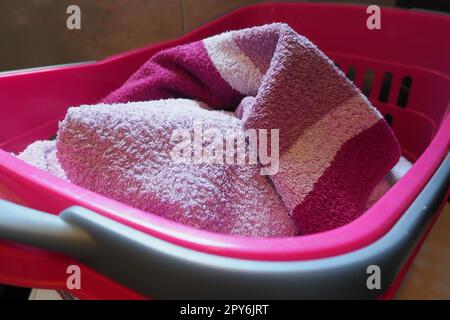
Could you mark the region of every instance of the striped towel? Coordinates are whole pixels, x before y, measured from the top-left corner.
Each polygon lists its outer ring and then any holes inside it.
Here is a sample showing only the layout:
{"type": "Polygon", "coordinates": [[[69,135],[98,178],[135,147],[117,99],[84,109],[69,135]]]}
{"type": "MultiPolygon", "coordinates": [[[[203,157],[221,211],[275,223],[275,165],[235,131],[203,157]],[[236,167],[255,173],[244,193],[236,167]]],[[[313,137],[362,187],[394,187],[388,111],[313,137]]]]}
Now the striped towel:
{"type": "Polygon", "coordinates": [[[239,105],[236,112],[244,120],[244,128],[269,129],[279,129],[280,155],[279,173],[270,177],[291,215],[298,221],[303,234],[325,231],[345,224],[359,216],[364,210],[369,194],[386,173],[393,167],[400,157],[400,150],[397,140],[381,115],[360,92],[313,43],[293,30],[286,24],[275,23],[268,25],[228,32],[189,44],[165,50],[155,55],[144,65],[121,87],[109,95],[104,101],[110,103],[183,97],[202,101],[214,108],[233,110],[239,105]]]}

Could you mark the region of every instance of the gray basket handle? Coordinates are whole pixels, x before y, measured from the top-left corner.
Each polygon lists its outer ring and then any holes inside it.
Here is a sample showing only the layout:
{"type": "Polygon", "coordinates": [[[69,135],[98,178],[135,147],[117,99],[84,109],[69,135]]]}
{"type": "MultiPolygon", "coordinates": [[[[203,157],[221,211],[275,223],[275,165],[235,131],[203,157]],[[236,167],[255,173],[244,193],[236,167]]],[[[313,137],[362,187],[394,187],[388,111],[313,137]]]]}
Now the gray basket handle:
{"type": "Polygon", "coordinates": [[[361,249],[337,256],[303,261],[258,261],[225,257],[196,251],[156,238],[89,210],[79,207],[68,208],[58,216],[53,216],[0,201],[0,238],[64,253],[79,259],[100,273],[143,295],[155,298],[173,299],[272,299],[331,298],[335,299],[364,298],[375,298],[387,290],[416,246],[418,240],[447,193],[450,180],[450,156],[447,156],[443,163],[413,203],[389,232],[377,241],[361,249]],[[368,276],[367,267],[377,265],[381,271],[381,284],[379,289],[368,288],[367,283],[368,276]]]}
{"type": "Polygon", "coordinates": [[[0,200],[0,239],[32,246],[54,252],[62,253],[77,258],[86,258],[91,255],[95,250],[95,246],[93,238],[85,231],[78,227],[70,224],[64,220],[61,216],[45,213],[15,204],[4,200],[0,200]]]}

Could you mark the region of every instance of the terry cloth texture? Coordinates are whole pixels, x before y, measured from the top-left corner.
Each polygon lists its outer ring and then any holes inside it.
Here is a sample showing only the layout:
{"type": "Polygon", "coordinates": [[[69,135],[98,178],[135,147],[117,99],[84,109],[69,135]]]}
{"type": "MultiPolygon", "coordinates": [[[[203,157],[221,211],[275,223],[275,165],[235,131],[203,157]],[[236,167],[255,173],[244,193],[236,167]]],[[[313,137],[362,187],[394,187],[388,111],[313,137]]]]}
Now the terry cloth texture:
{"type": "Polygon", "coordinates": [[[259,236],[287,236],[293,234],[293,228],[286,216],[294,218],[302,234],[316,233],[341,226],[355,219],[365,211],[369,196],[374,188],[397,162],[400,155],[399,145],[391,130],[381,115],[333,63],[311,42],[291,29],[287,24],[275,24],[228,32],[192,43],[164,50],[156,54],[120,87],[105,98],[104,103],[117,105],[108,107],[103,105],[70,109],[66,118],[61,124],[57,140],[57,157],[68,179],[75,183],[124,202],[167,217],[199,228],[232,234],[259,236]],[[207,166],[181,167],[161,160],[159,152],[169,147],[162,131],[175,128],[168,118],[185,128],[192,128],[192,120],[198,116],[211,128],[219,123],[220,130],[229,128],[279,130],[279,171],[265,178],[256,173],[259,165],[248,168],[220,166],[219,173],[207,166]],[[222,112],[208,110],[194,102],[183,100],[171,100],[149,104],[122,104],[130,102],[157,100],[179,98],[202,102],[210,108],[235,111],[236,118],[222,112]],[[261,228],[237,227],[240,215],[247,223],[252,224],[265,219],[279,219],[278,226],[273,230],[261,231],[270,222],[260,222],[261,228]],[[186,210],[192,203],[189,195],[194,193],[205,201],[188,214],[186,210]],[[267,212],[284,205],[286,215],[267,212]],[[254,199],[254,208],[239,198],[244,196],[254,199]],[[218,178],[202,180],[204,170],[218,178]],[[236,195],[227,195],[218,202],[218,194],[236,191],[236,195]],[[259,192],[248,195],[248,185],[259,192]],[[191,172],[177,174],[177,169],[191,172]],[[154,183],[164,185],[164,188],[154,187],[154,183]]]}

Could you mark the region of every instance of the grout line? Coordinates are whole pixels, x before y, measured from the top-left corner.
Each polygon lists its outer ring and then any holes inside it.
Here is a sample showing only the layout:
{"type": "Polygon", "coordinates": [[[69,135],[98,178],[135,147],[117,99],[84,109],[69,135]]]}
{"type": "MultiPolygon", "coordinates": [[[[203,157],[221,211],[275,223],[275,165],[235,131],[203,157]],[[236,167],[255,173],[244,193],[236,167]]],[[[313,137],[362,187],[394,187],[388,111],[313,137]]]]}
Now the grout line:
{"type": "Polygon", "coordinates": [[[186,32],[185,19],[185,15],[184,0],[179,0],[181,13],[181,16],[182,28],[184,34],[186,32]]]}

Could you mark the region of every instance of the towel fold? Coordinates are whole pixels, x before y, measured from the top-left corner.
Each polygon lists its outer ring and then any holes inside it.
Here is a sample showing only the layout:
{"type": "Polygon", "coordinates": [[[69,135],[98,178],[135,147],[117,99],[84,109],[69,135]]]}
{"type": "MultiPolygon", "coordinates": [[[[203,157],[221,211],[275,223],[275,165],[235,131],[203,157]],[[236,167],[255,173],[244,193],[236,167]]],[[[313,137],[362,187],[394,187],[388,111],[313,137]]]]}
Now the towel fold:
{"type": "Polygon", "coordinates": [[[353,220],[363,212],[371,190],[394,165],[400,157],[399,145],[391,130],[381,115],[333,63],[309,40],[299,35],[286,24],[274,24],[228,32],[190,44],[162,51],[154,56],[121,87],[107,97],[105,102],[116,102],[148,100],[172,97],[184,97],[204,101],[212,107],[238,106],[237,113],[244,120],[244,129],[279,129],[280,167],[278,173],[270,177],[292,216],[297,220],[303,233],[314,233],[338,227],[353,220]]]}
{"type": "MultiPolygon", "coordinates": [[[[306,234],[324,231],[344,225],[364,212],[370,193],[400,158],[399,144],[381,115],[333,63],[316,46],[284,24],[276,23],[222,34],[196,42],[164,50],[156,54],[120,87],[103,100],[104,104],[70,109],[59,130],[56,157],[67,179],[74,183],[134,206],[198,228],[230,234],[250,236],[289,236],[299,233],[306,234]],[[279,135],[278,145],[268,144],[268,153],[274,156],[279,149],[279,159],[275,171],[268,176],[261,175],[261,156],[258,164],[231,165],[175,163],[167,154],[176,147],[170,134],[178,128],[192,130],[195,120],[200,120],[206,128],[216,128],[227,137],[227,130],[267,130],[271,143],[276,131],[279,135]],[[222,111],[207,110],[207,108],[234,111],[236,116],[222,111]],[[127,103],[150,100],[158,101],[138,103],[127,103]]],[[[263,145],[259,135],[258,146],[263,145]]]]}
{"type": "MultiPolygon", "coordinates": [[[[36,142],[18,157],[42,169],[66,179],[78,185],[145,211],[200,229],[232,235],[259,237],[282,237],[299,235],[298,228],[288,213],[281,199],[266,177],[259,174],[260,165],[217,164],[181,162],[174,160],[172,152],[180,142],[173,134],[180,128],[188,128],[189,138],[194,138],[193,132],[195,123],[201,123],[203,132],[213,129],[218,130],[226,137],[225,133],[242,133],[242,122],[230,112],[206,110],[205,106],[191,100],[170,99],[150,102],[107,105],[83,106],[69,109],[65,118],[60,124],[57,141],[36,142]],[[53,161],[55,153],[59,156],[57,166],[53,161]]],[[[212,142],[203,136],[204,146],[212,142]]]]}

